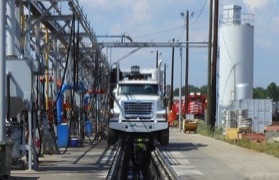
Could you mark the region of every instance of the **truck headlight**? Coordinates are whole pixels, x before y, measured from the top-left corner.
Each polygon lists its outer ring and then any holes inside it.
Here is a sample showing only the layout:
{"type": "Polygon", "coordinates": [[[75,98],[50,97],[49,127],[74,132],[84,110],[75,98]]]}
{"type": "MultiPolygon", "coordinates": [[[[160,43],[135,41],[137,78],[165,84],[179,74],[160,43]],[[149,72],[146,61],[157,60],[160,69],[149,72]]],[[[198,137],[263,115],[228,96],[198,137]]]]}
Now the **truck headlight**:
{"type": "Polygon", "coordinates": [[[113,113],[115,114],[111,114],[110,117],[111,120],[119,120],[119,115],[121,114],[117,113],[113,113]]]}
{"type": "Polygon", "coordinates": [[[166,118],[166,114],[165,113],[163,114],[157,114],[157,118],[160,119],[165,119],[166,118]]]}

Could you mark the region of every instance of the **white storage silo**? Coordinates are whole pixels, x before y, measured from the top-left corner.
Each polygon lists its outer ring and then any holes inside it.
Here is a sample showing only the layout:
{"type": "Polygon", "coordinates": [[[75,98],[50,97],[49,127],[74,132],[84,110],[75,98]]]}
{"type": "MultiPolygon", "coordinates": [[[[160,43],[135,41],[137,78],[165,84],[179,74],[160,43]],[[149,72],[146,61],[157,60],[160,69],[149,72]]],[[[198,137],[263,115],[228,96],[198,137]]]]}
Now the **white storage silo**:
{"type": "Polygon", "coordinates": [[[219,55],[219,89],[218,98],[219,105],[225,107],[229,105],[231,100],[235,100],[239,98],[244,99],[252,99],[253,93],[253,64],[254,42],[254,26],[250,23],[253,23],[253,16],[241,14],[241,7],[236,5],[229,5],[223,7],[223,15],[221,18],[221,24],[219,36],[219,44],[220,48],[219,55]],[[244,92],[239,92],[243,90],[244,92]]]}

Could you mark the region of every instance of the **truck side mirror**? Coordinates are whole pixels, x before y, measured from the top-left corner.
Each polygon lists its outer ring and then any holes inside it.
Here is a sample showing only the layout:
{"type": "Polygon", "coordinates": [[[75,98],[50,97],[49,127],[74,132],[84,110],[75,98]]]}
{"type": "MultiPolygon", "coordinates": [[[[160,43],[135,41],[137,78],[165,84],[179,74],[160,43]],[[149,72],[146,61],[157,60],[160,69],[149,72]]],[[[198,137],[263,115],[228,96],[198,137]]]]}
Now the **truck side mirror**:
{"type": "Polygon", "coordinates": [[[114,107],[114,101],[116,96],[117,90],[114,86],[112,86],[110,92],[110,94],[109,105],[112,110],[114,107]]]}
{"type": "Polygon", "coordinates": [[[164,107],[167,107],[167,102],[168,100],[166,96],[164,96],[163,99],[163,103],[164,107]]]}
{"type": "Polygon", "coordinates": [[[112,94],[115,98],[117,94],[118,96],[118,93],[117,88],[115,88],[112,93],[112,94]]]}
{"type": "Polygon", "coordinates": [[[114,107],[114,98],[112,96],[114,95],[110,96],[109,103],[110,109],[113,109],[114,107]]]}

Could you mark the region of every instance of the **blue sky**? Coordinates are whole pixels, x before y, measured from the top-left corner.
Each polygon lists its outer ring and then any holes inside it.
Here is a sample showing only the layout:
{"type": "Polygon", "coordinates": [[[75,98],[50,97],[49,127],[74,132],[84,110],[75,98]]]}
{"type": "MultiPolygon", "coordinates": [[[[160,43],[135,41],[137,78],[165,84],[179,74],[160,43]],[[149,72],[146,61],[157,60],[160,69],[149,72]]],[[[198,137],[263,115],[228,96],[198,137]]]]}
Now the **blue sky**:
{"type": "MultiPolygon", "coordinates": [[[[189,10],[190,16],[190,29],[189,33],[190,41],[197,42],[206,42],[208,39],[208,8],[209,0],[139,0],[135,1],[131,0],[78,0],[88,18],[97,36],[100,35],[128,35],[135,41],[141,42],[145,41],[152,42],[165,42],[172,41],[173,37],[177,41],[185,41],[185,18],[182,18],[180,14],[189,10]]],[[[220,15],[222,12],[222,6],[227,5],[234,4],[242,6],[242,13],[254,14],[254,29],[254,87],[266,87],[272,82],[279,84],[279,0],[220,0],[220,15]]],[[[113,61],[121,58],[131,53],[127,58],[120,61],[122,68],[128,68],[132,65],[139,65],[147,68],[155,65],[155,53],[158,49],[160,53],[159,59],[166,63],[169,77],[171,70],[171,48],[145,48],[131,54],[132,49],[127,48],[123,49],[113,49],[106,51],[111,53],[108,59],[113,61]]],[[[194,85],[199,87],[207,84],[207,48],[190,48],[189,63],[189,84],[194,85]]],[[[179,49],[175,49],[175,65],[174,86],[179,88],[180,78],[180,62],[179,49]]],[[[183,50],[183,60],[182,69],[183,73],[182,86],[184,86],[185,58],[185,50],[183,50]]],[[[120,38],[108,39],[110,38],[98,38],[99,41],[120,41],[120,38]]],[[[170,77],[167,82],[170,83],[170,77]]]]}

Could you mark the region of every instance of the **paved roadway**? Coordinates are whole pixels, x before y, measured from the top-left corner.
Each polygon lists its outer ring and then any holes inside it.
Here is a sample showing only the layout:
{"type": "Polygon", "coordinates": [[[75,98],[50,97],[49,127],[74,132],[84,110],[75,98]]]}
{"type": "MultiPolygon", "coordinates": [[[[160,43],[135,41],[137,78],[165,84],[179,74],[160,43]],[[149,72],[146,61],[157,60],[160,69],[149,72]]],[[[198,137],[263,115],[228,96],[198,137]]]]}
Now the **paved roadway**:
{"type": "MultiPolygon", "coordinates": [[[[161,147],[165,159],[173,168],[181,179],[194,180],[217,180],[221,179],[228,180],[279,180],[279,159],[265,154],[242,148],[223,142],[207,137],[202,136],[195,134],[185,134],[175,129],[170,129],[170,145],[167,147],[161,147]]],[[[47,155],[39,160],[41,161],[38,169],[30,171],[12,170],[10,179],[31,180],[59,180],[63,179],[72,180],[81,179],[79,180],[90,179],[105,179],[107,173],[110,165],[115,154],[113,147],[107,147],[106,142],[101,142],[92,146],[88,143],[85,147],[71,148],[63,155],[47,155]]]]}
{"type": "Polygon", "coordinates": [[[185,134],[175,129],[171,129],[171,138],[170,140],[171,144],[166,148],[162,148],[165,160],[168,161],[181,179],[194,180],[217,180],[221,179],[226,180],[279,180],[279,159],[265,154],[235,146],[221,141],[195,134],[185,134]]]}
{"type": "MultiPolygon", "coordinates": [[[[106,141],[101,141],[98,143],[93,143],[92,147],[89,143],[85,144],[85,147],[69,147],[65,154],[57,155],[46,155],[40,159],[39,167],[35,170],[12,170],[10,179],[15,180],[60,180],[64,179],[68,180],[105,179],[106,176],[116,151],[113,147],[108,147],[106,141]]],[[[63,152],[63,149],[60,150],[63,152]]]]}

